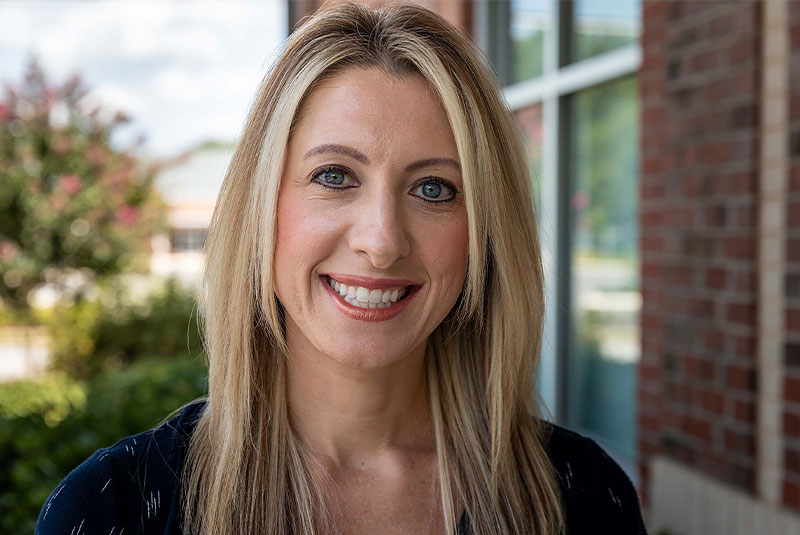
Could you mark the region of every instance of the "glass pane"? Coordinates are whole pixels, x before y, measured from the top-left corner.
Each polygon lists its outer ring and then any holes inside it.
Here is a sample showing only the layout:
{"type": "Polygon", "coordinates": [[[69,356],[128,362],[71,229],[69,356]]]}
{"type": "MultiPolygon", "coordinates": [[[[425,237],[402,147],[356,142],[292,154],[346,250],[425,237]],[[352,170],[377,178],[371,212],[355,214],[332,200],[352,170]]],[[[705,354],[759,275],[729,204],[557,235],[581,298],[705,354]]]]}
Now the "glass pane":
{"type": "Polygon", "coordinates": [[[639,38],[641,21],[640,0],[575,0],[573,4],[573,29],[571,43],[571,61],[578,61],[589,58],[625,45],[633,43],[639,38]]]}
{"type": "Polygon", "coordinates": [[[571,336],[567,366],[567,408],[569,424],[598,438],[620,454],[635,457],[636,367],[639,360],[639,318],[640,302],[637,243],[638,104],[635,78],[626,78],[584,90],[571,97],[570,116],[570,207],[572,231],[571,254],[572,271],[571,336]]]}
{"type": "Polygon", "coordinates": [[[538,103],[515,111],[514,114],[523,133],[524,137],[524,141],[527,151],[527,157],[529,174],[532,180],[535,201],[538,209],[540,196],[541,176],[542,120],[542,105],[538,103]]]}
{"type": "Polygon", "coordinates": [[[538,76],[542,74],[543,58],[545,35],[551,24],[551,0],[511,0],[511,45],[512,67],[512,84],[538,76]]]}

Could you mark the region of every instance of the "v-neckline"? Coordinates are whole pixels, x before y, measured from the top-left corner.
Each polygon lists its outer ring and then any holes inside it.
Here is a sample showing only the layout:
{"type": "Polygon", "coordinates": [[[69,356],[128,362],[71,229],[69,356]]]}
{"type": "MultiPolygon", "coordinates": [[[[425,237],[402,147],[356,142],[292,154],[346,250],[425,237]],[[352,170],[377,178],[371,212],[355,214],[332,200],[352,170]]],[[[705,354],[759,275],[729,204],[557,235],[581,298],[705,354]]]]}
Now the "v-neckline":
{"type": "Polygon", "coordinates": [[[459,519],[455,528],[455,535],[468,535],[467,530],[469,526],[469,522],[467,514],[466,509],[464,509],[459,519]]]}

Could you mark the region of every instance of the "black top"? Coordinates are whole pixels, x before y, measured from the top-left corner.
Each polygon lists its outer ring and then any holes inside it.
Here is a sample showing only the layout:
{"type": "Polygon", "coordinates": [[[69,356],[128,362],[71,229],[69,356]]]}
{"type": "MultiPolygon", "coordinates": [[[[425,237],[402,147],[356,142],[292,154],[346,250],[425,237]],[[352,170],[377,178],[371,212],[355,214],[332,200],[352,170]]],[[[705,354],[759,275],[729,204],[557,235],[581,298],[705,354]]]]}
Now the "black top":
{"type": "MultiPolygon", "coordinates": [[[[179,415],[156,428],[121,440],[112,446],[100,449],[69,474],[53,491],[41,509],[35,535],[124,535],[147,534],[180,535],[179,477],[189,437],[204,405],[203,401],[189,404],[179,415]]],[[[559,476],[559,481],[566,508],[568,535],[646,535],[636,492],[629,478],[595,441],[555,424],[547,450],[559,476]]],[[[471,531],[466,513],[459,521],[457,535],[469,535],[471,531]]]]}

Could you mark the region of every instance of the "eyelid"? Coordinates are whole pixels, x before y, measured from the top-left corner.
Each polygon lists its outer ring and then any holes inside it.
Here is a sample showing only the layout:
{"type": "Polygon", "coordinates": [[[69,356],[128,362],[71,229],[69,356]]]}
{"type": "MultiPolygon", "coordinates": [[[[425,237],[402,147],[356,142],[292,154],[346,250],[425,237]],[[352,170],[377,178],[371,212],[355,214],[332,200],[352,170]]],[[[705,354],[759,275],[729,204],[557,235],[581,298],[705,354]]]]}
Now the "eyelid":
{"type": "MultiPolygon", "coordinates": [[[[461,191],[451,181],[434,176],[427,176],[415,182],[409,193],[418,198],[424,201],[432,204],[445,203],[455,200],[457,196],[461,191]],[[423,185],[431,182],[436,183],[450,190],[453,194],[450,198],[438,200],[429,199],[422,196],[413,194],[412,192],[423,185]]],[[[310,176],[310,182],[314,183],[322,187],[341,190],[350,188],[356,186],[342,184],[338,185],[325,183],[317,178],[323,174],[330,171],[337,171],[341,172],[357,184],[359,184],[353,173],[348,167],[337,164],[328,164],[315,169],[310,176]]]]}
{"type": "Polygon", "coordinates": [[[358,182],[355,178],[353,172],[345,166],[333,164],[325,165],[313,170],[310,176],[310,181],[319,185],[333,189],[346,189],[351,186],[343,184],[339,185],[325,183],[324,181],[318,181],[317,179],[323,174],[330,171],[338,171],[348,177],[357,184],[358,182]]]}
{"type": "Polygon", "coordinates": [[[420,199],[433,204],[440,203],[446,203],[455,200],[460,191],[453,183],[448,180],[433,176],[428,176],[418,181],[412,186],[411,190],[412,192],[427,183],[436,183],[452,191],[452,196],[449,198],[440,200],[428,199],[423,196],[415,195],[414,196],[420,199]]]}

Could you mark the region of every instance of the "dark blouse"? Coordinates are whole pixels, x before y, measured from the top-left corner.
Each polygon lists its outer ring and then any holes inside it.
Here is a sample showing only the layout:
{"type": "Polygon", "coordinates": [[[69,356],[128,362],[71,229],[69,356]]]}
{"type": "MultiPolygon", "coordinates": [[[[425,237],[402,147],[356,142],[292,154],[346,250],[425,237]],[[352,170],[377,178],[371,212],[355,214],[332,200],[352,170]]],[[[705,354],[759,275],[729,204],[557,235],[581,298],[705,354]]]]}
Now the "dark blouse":
{"type": "MultiPolygon", "coordinates": [[[[202,401],[188,405],[180,414],[154,429],[122,439],[112,446],[100,449],[69,474],[53,491],[42,507],[36,528],[36,535],[124,535],[147,534],[181,535],[179,481],[188,439],[204,405],[202,401]]],[[[566,508],[568,535],[646,535],[635,489],[627,475],[593,440],[559,426],[555,426],[548,445],[548,453],[559,475],[559,481],[566,508]]],[[[464,513],[459,522],[456,535],[467,535],[471,533],[468,516],[464,513]]]]}

